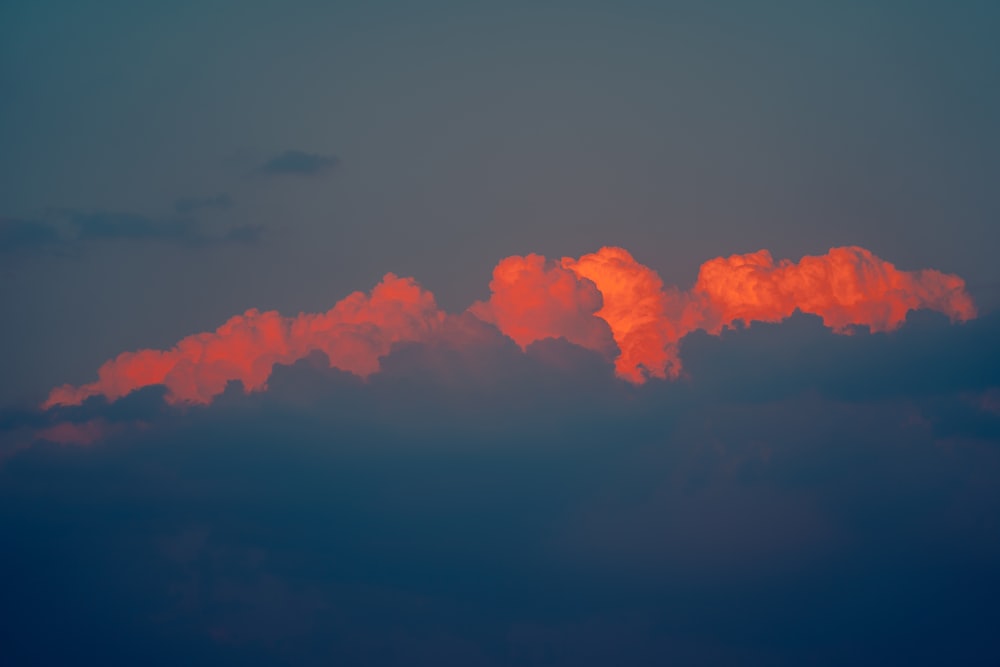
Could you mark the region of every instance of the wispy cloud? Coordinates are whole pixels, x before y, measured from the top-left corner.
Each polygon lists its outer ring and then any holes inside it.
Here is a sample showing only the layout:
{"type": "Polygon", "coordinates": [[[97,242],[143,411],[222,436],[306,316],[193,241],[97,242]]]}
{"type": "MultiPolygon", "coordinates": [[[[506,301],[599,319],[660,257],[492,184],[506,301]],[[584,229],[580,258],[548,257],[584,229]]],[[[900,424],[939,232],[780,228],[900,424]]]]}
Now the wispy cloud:
{"type": "Polygon", "coordinates": [[[263,230],[260,226],[240,225],[216,232],[211,229],[199,218],[192,214],[200,209],[228,207],[231,203],[227,195],[210,198],[178,200],[174,209],[187,212],[160,217],[120,211],[92,211],[70,210],[35,219],[13,218],[0,218],[0,255],[21,255],[72,253],[89,244],[118,241],[167,244],[194,247],[234,243],[251,243],[259,241],[263,230]]]}
{"type": "Polygon", "coordinates": [[[201,246],[223,243],[257,241],[261,228],[247,225],[234,227],[220,234],[210,232],[199,219],[189,216],[178,216],[158,218],[129,213],[111,212],[75,213],[70,215],[70,222],[77,232],[77,241],[125,240],[161,242],[189,246],[201,246]]]}

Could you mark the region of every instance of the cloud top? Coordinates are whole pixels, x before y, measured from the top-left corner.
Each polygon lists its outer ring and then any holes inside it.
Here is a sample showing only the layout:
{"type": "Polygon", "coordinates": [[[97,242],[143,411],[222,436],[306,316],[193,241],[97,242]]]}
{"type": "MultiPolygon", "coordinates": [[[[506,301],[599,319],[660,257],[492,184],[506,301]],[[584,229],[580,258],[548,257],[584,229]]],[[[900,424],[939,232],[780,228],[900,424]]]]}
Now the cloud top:
{"type": "Polygon", "coordinates": [[[79,386],[65,385],[53,389],[43,406],[76,405],[95,395],[114,401],[144,386],[165,385],[168,403],[209,403],[237,379],[247,392],[264,390],[275,364],[289,365],[318,351],[326,355],[331,367],[365,378],[381,370],[381,361],[397,344],[434,342],[457,351],[482,349],[483,329],[469,324],[469,317],[495,328],[526,351],[535,342],[558,338],[614,361],[617,376],[638,385],[650,378],[676,378],[683,372],[678,345],[685,336],[699,330],[715,335],[740,323],[783,321],[797,311],[817,315],[836,333],[849,334],[855,326],[878,332],[896,330],[911,311],[925,309],[943,313],[956,323],[973,319],[977,312],[961,278],[933,270],[903,271],[861,247],[843,247],[798,261],[775,261],[767,250],[704,262],[694,287],[686,292],[664,285],[658,274],[621,248],[605,247],[595,253],[556,261],[534,254],[504,258],[493,271],[490,299],[474,303],[463,316],[439,310],[433,295],[413,279],[387,274],[370,293],[354,292],[324,313],[303,313],[293,317],[253,309],[234,317],[214,331],[187,336],[171,349],[125,352],[100,367],[97,381],[79,386]]]}

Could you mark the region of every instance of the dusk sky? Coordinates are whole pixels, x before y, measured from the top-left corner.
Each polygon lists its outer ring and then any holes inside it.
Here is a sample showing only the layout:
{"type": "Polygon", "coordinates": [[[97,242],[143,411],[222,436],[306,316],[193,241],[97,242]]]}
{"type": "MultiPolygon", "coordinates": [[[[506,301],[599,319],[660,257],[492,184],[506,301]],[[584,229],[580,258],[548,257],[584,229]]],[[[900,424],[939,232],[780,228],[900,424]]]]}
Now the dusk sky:
{"type": "Polygon", "coordinates": [[[1000,655],[1000,263],[1000,6],[993,2],[736,2],[145,2],[8,1],[0,4],[0,429],[0,665],[998,665],[1000,655]]]}

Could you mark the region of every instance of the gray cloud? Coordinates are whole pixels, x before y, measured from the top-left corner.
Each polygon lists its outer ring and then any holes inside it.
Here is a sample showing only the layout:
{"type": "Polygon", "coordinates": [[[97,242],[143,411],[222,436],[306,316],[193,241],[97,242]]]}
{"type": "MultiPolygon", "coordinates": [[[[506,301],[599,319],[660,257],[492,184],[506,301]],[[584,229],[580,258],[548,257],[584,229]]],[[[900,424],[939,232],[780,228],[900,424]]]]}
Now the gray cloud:
{"type": "Polygon", "coordinates": [[[111,436],[84,447],[40,441],[11,455],[0,468],[0,526],[13,546],[3,555],[17,576],[8,584],[0,609],[14,622],[9,654],[57,665],[85,648],[122,665],[157,646],[156,664],[322,664],[333,654],[348,664],[397,664],[528,665],[687,664],[874,665],[902,655],[909,664],[988,664],[996,658],[995,560],[1000,557],[999,418],[968,400],[995,381],[997,317],[955,326],[920,317],[892,335],[834,336],[811,318],[796,318],[784,327],[755,327],[692,342],[690,378],[635,387],[617,380],[601,356],[559,340],[539,341],[524,353],[497,332],[483,331],[474,349],[431,343],[398,345],[368,382],[329,368],[321,354],[274,371],[268,392],[246,395],[236,382],[211,406],[183,409],[164,404],[162,388],[148,387],[109,405],[101,398],[55,411],[0,414],[0,427],[25,430],[98,420],[111,436]],[[114,641],[126,620],[128,641],[114,641]]]}
{"type": "Polygon", "coordinates": [[[191,246],[200,246],[234,242],[252,242],[259,239],[261,229],[251,226],[240,226],[229,229],[222,235],[211,233],[199,219],[187,216],[155,218],[130,213],[108,212],[85,213],[76,212],[69,215],[70,224],[77,230],[76,239],[80,241],[132,240],[161,242],[191,246]]]}
{"type": "Polygon", "coordinates": [[[298,150],[287,150],[267,160],[260,168],[261,173],[272,175],[297,175],[301,176],[322,174],[331,170],[340,162],[336,156],[311,153],[298,150]]]}
{"type": "Polygon", "coordinates": [[[954,394],[964,391],[983,391],[1000,382],[1000,348],[990,342],[1000,337],[1000,312],[993,312],[961,325],[951,325],[945,317],[935,313],[913,311],[899,331],[878,334],[858,333],[847,337],[831,334],[817,317],[799,314],[780,324],[755,323],[745,329],[725,331],[720,337],[698,332],[683,339],[681,346],[692,387],[705,395],[750,402],[777,400],[813,391],[837,400],[861,401],[954,394]]]}
{"type": "MultiPolygon", "coordinates": [[[[172,244],[182,246],[205,246],[234,243],[254,243],[260,240],[264,228],[256,225],[244,225],[231,227],[219,233],[211,231],[203,221],[190,214],[156,217],[129,212],[111,211],[89,211],[66,210],[38,219],[0,219],[0,254],[19,254],[74,253],[91,243],[126,241],[172,244]]],[[[192,211],[222,205],[213,199],[213,203],[189,202],[185,205],[192,211]]]]}
{"type": "Polygon", "coordinates": [[[96,212],[94,213],[74,213],[69,216],[70,222],[77,231],[77,239],[82,241],[123,240],[136,240],[159,241],[186,244],[196,244],[204,242],[208,238],[201,229],[201,225],[195,219],[184,217],[157,219],[136,214],[119,212],[96,212]]]}

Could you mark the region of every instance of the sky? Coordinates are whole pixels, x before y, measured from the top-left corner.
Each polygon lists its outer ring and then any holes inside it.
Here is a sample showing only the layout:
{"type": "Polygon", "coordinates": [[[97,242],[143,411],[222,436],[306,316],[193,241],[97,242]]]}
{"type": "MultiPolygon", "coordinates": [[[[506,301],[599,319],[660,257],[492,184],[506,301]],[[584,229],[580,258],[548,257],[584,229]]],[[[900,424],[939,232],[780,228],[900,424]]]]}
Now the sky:
{"type": "Polygon", "coordinates": [[[1000,196],[995,185],[1000,172],[1000,9],[992,2],[420,2],[9,2],[0,5],[0,416],[1,654],[10,665],[106,664],[609,665],[996,664],[1000,541],[1000,196]]]}

